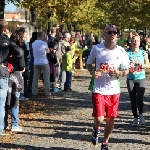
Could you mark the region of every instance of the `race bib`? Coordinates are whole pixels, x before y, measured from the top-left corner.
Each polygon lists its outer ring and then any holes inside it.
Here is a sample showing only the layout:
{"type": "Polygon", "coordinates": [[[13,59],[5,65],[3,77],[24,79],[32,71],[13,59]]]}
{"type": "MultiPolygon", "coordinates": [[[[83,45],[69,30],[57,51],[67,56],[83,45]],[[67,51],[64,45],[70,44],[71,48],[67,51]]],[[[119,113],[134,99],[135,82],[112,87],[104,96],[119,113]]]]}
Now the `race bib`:
{"type": "Polygon", "coordinates": [[[109,74],[110,71],[114,71],[115,70],[115,66],[114,68],[113,64],[104,63],[100,63],[100,70],[105,71],[103,72],[108,72],[109,74]]]}
{"type": "Polygon", "coordinates": [[[129,70],[131,73],[142,72],[142,65],[140,64],[135,64],[131,63],[129,70]]]}

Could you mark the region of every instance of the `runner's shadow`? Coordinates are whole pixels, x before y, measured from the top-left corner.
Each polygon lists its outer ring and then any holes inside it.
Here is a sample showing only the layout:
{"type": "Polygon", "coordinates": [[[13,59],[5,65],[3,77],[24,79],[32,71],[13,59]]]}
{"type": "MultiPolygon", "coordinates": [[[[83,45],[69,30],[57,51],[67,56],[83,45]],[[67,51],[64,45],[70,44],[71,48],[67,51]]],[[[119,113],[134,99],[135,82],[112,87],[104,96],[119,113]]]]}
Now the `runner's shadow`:
{"type": "Polygon", "coordinates": [[[78,149],[71,148],[57,147],[51,147],[51,146],[48,148],[43,147],[39,147],[27,145],[20,145],[8,143],[2,143],[4,144],[0,144],[1,147],[0,150],[9,149],[18,149],[33,150],[76,150],[78,149]]]}
{"type": "MultiPolygon", "coordinates": [[[[2,149],[2,150],[7,149],[7,150],[10,149],[16,149],[14,150],[18,149],[31,150],[51,150],[51,148],[39,147],[27,145],[18,145],[20,144],[16,145],[18,144],[5,143],[1,143],[0,145],[2,149]]],[[[0,148],[0,150],[1,150],[1,149],[0,148]]]]}

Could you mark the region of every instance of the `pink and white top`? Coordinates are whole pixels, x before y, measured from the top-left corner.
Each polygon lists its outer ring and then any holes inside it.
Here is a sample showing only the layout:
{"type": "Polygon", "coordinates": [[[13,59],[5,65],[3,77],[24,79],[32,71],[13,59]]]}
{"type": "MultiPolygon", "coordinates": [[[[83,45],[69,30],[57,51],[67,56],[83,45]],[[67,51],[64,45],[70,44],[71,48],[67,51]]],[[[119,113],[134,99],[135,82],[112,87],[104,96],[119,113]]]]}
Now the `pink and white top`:
{"type": "Polygon", "coordinates": [[[113,50],[108,50],[104,45],[104,43],[94,45],[91,51],[90,55],[87,61],[87,64],[93,64],[95,61],[96,58],[96,70],[100,69],[103,70],[102,74],[103,75],[98,78],[94,79],[93,92],[94,93],[99,93],[103,95],[111,95],[120,93],[120,88],[119,86],[117,77],[114,76],[112,77],[109,76],[109,71],[116,69],[117,71],[120,67],[123,71],[125,69],[129,69],[130,65],[130,62],[128,56],[126,52],[123,47],[118,46],[113,50]]]}

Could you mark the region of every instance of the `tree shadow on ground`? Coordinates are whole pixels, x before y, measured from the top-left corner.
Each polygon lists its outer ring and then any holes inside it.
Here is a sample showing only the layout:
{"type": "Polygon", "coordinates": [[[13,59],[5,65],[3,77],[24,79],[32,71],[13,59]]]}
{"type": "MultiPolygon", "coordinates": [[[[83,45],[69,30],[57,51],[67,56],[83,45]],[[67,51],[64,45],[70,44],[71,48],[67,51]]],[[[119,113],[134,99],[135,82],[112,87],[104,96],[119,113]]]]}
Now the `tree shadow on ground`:
{"type": "MultiPolygon", "coordinates": [[[[30,113],[36,114],[40,113],[39,115],[52,116],[60,116],[65,114],[67,118],[73,111],[83,109],[83,113],[86,108],[91,108],[91,114],[92,112],[91,92],[86,91],[82,92],[83,86],[80,91],[80,88],[84,81],[82,77],[80,76],[76,78],[81,78],[81,82],[76,82],[76,86],[74,87],[74,91],[70,92],[53,93],[51,97],[45,97],[41,91],[43,87],[41,87],[38,97],[32,97],[29,101],[21,102],[20,107],[20,113],[22,117],[19,118],[28,123],[23,126],[30,130],[23,133],[27,137],[32,137],[51,138],[66,139],[64,140],[70,139],[76,141],[81,140],[85,141],[90,142],[90,133],[92,132],[92,128],[93,122],[92,117],[86,122],[82,121],[80,114],[71,121],[65,120],[61,120],[57,118],[41,118],[35,116],[29,117],[30,113]],[[54,130],[54,133],[44,133],[40,132],[39,133],[40,129],[49,130],[54,130]],[[55,124],[57,126],[41,126],[37,124],[34,125],[33,122],[44,124],[51,125],[55,124]],[[88,129],[89,134],[85,133],[85,128],[89,128],[88,129]],[[34,129],[34,132],[31,130],[30,129],[34,129]],[[78,119],[75,122],[75,118],[78,119]],[[71,136],[70,132],[73,132],[71,136]]],[[[139,135],[148,135],[147,131],[150,131],[150,126],[134,128],[129,127],[131,120],[132,116],[126,111],[131,111],[130,103],[129,99],[128,92],[125,91],[121,93],[121,97],[119,109],[122,112],[118,119],[115,120],[115,128],[121,129],[118,131],[114,131],[113,130],[114,134],[119,132],[123,134],[128,134],[139,135]]],[[[54,150],[52,149],[61,150],[76,150],[72,148],[52,147],[48,148],[42,147],[38,147],[27,145],[14,144],[6,143],[6,142],[0,144],[1,147],[8,148],[21,149],[30,150],[54,150]]],[[[146,142],[136,139],[131,139],[129,138],[125,139],[111,138],[109,143],[116,143],[116,141],[119,143],[129,143],[146,144],[146,145],[150,144],[148,141],[146,142]]],[[[149,103],[145,104],[146,109],[145,110],[149,113],[149,103]]],[[[148,102],[149,97],[147,95],[144,101],[148,102]]],[[[89,84],[85,83],[85,87],[87,88],[89,84]]],[[[124,86],[122,89],[126,87],[124,86]]],[[[148,116],[146,119],[148,120],[148,116]]],[[[148,125],[150,124],[148,121],[148,125]]],[[[104,126],[105,122],[104,124],[101,126],[104,126]]]]}
{"type": "Polygon", "coordinates": [[[38,112],[54,114],[59,114],[70,111],[76,109],[88,108],[92,108],[92,104],[90,99],[91,95],[90,93],[81,93],[83,94],[76,92],[68,92],[66,93],[64,92],[60,94],[53,94],[51,97],[47,98],[43,97],[45,96],[40,95],[39,94],[37,98],[32,98],[28,101],[22,102],[20,104],[20,112],[18,113],[23,114],[36,113],[38,112]]]}
{"type": "Polygon", "coordinates": [[[50,146],[49,148],[41,147],[39,147],[27,145],[20,145],[8,143],[2,143],[4,144],[0,144],[0,146],[4,147],[1,149],[0,147],[0,150],[3,150],[7,148],[7,150],[10,149],[15,149],[16,150],[16,149],[31,150],[78,150],[73,148],[68,148],[58,147],[60,146],[56,147],[51,146],[53,147],[50,146]]]}
{"type": "MultiPolygon", "coordinates": [[[[71,112],[72,110],[81,109],[91,108],[91,112],[92,112],[92,108],[91,93],[86,90],[85,91],[87,92],[82,92],[82,90],[75,88],[80,88],[80,85],[83,83],[78,81],[77,86],[78,87],[74,87],[75,91],[67,92],[53,93],[52,96],[48,97],[46,97],[41,93],[39,91],[39,95],[36,97],[30,97],[32,98],[28,101],[21,102],[20,107],[20,114],[40,113],[43,113],[49,115],[60,115],[66,113],[66,114],[71,112]]],[[[128,92],[125,91],[121,93],[119,108],[120,111],[131,111],[129,96],[128,92]]],[[[144,98],[145,105],[144,106],[144,110],[147,112],[149,112],[150,108],[149,101],[149,97],[147,94],[144,98]]],[[[87,86],[87,84],[84,85],[87,86]]],[[[85,87],[86,89],[88,88],[86,87],[85,87]]],[[[44,87],[39,87],[42,88],[44,87]]]]}

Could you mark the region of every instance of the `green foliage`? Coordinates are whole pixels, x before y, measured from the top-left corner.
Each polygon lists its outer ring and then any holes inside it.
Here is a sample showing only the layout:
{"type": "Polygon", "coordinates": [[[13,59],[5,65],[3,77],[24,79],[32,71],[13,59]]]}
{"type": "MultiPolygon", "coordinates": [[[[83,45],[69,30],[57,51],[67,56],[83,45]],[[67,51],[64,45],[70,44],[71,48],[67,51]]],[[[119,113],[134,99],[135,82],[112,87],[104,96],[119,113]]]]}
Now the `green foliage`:
{"type": "Polygon", "coordinates": [[[105,24],[112,23],[118,26],[119,29],[121,30],[126,28],[131,29],[143,29],[145,28],[150,29],[149,20],[150,22],[150,0],[115,0],[60,0],[54,0],[56,1],[50,0],[8,0],[6,1],[11,2],[19,6],[25,8],[29,10],[32,5],[36,10],[37,20],[37,25],[41,27],[46,28],[46,25],[49,21],[53,23],[53,24],[58,23],[71,24],[72,28],[75,24],[79,29],[84,29],[84,31],[93,32],[97,32],[102,31],[103,27],[104,29],[105,24]],[[46,14],[50,12],[50,11],[51,9],[51,16],[49,19],[46,14]]]}

